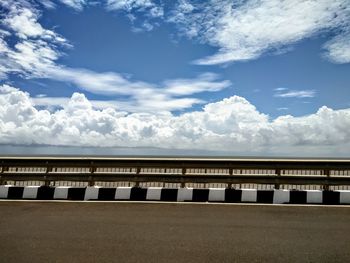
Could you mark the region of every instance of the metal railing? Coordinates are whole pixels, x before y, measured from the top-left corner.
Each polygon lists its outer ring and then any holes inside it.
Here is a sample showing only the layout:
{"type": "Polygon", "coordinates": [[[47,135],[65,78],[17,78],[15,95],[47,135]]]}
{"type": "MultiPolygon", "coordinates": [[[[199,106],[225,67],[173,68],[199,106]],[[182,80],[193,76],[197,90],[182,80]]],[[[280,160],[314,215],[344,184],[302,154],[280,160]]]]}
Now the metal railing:
{"type": "Polygon", "coordinates": [[[161,158],[151,157],[147,158],[143,157],[0,157],[0,184],[14,184],[29,185],[33,184],[56,185],[77,185],[82,186],[91,185],[111,186],[120,185],[137,186],[196,187],[237,187],[269,189],[311,187],[311,189],[335,189],[348,189],[350,185],[350,159],[273,159],[196,158],[187,158],[165,157],[161,158]]]}

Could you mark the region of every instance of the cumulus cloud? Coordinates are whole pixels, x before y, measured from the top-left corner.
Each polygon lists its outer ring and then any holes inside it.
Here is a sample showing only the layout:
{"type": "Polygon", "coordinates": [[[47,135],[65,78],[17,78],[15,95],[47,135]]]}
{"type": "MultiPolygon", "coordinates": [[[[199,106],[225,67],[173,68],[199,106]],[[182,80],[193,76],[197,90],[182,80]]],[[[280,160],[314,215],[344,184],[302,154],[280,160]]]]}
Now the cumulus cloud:
{"type": "Polygon", "coordinates": [[[350,139],[350,109],[338,110],[333,110],[324,106],[315,113],[304,117],[282,116],[272,120],[265,114],[258,111],[255,106],[242,97],[235,96],[216,102],[207,104],[199,111],[181,114],[177,116],[170,113],[159,114],[141,113],[125,113],[109,106],[97,108],[82,94],[74,93],[63,108],[51,111],[38,109],[34,106],[33,99],[28,94],[8,85],[2,85],[0,89],[0,144],[37,145],[43,144],[50,145],[110,147],[156,147],[176,149],[200,149],[225,151],[238,154],[242,152],[260,153],[264,154],[281,151],[298,154],[307,152],[317,154],[321,151],[328,153],[333,150],[335,154],[348,151],[350,139]]]}
{"type": "Polygon", "coordinates": [[[300,40],[314,36],[322,32],[336,30],[345,30],[344,36],[337,36],[325,46],[328,58],[338,63],[348,63],[349,45],[350,6],[348,0],[321,1],[317,0],[291,0],[287,1],[275,0],[253,0],[233,2],[229,0],[201,2],[182,0],[168,20],[177,24],[182,33],[191,38],[198,38],[203,42],[208,43],[219,48],[218,53],[198,60],[194,63],[205,65],[219,64],[236,61],[256,59],[266,52],[275,51],[300,40]]]}
{"type": "MultiPolygon", "coordinates": [[[[109,107],[110,108],[114,108],[120,111],[135,112],[151,112],[158,115],[177,110],[180,110],[192,107],[194,104],[203,103],[203,101],[193,98],[172,98],[170,99],[163,96],[156,96],[155,98],[143,99],[135,100],[133,99],[125,101],[126,100],[90,100],[90,102],[94,108],[101,109],[109,107]]],[[[65,107],[69,102],[71,98],[65,97],[50,97],[47,96],[43,97],[36,97],[31,99],[31,100],[35,106],[43,106],[49,109],[54,109],[58,107],[65,107]]]]}

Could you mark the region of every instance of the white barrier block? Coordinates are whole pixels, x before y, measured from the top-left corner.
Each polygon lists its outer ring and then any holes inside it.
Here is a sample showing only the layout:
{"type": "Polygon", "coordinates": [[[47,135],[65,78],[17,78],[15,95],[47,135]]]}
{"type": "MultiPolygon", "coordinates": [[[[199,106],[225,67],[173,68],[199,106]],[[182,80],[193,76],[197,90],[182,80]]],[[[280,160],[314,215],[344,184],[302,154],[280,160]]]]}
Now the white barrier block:
{"type": "Polygon", "coordinates": [[[93,186],[91,187],[87,187],[85,193],[84,200],[97,200],[98,198],[99,188],[101,187],[97,187],[93,186]]]}
{"type": "Polygon", "coordinates": [[[0,198],[7,198],[8,196],[8,191],[9,187],[12,187],[8,185],[1,185],[0,188],[0,198]]]}
{"type": "Polygon", "coordinates": [[[52,198],[57,199],[67,199],[68,195],[68,189],[71,187],[65,186],[57,186],[55,189],[54,193],[54,197],[52,198]]]}
{"type": "Polygon", "coordinates": [[[193,192],[193,188],[179,188],[178,191],[177,201],[192,201],[193,192]]]}
{"type": "Polygon", "coordinates": [[[147,188],[147,191],[146,200],[160,200],[161,198],[161,193],[162,187],[151,187],[147,188]]]}
{"type": "Polygon", "coordinates": [[[274,204],[278,204],[289,203],[290,199],[290,191],[288,190],[283,190],[275,189],[274,191],[273,198],[273,202],[274,204]]]}
{"type": "Polygon", "coordinates": [[[322,191],[320,190],[309,190],[305,191],[307,192],[307,201],[305,202],[310,203],[322,203],[323,198],[322,197],[322,191]]]}
{"type": "Polygon", "coordinates": [[[115,197],[116,200],[130,200],[131,190],[132,187],[117,187],[115,197]]]}
{"type": "Polygon", "coordinates": [[[339,193],[340,191],[340,204],[350,204],[350,191],[348,190],[338,190],[339,193]]]}
{"type": "Polygon", "coordinates": [[[256,202],[257,200],[257,190],[255,189],[242,189],[242,194],[241,201],[244,202],[256,202]]]}
{"type": "Polygon", "coordinates": [[[41,186],[27,186],[25,187],[24,188],[23,193],[23,197],[21,198],[26,199],[36,199],[37,197],[38,188],[41,186]]]}
{"type": "Polygon", "coordinates": [[[209,188],[209,192],[208,201],[225,201],[225,189],[223,188],[209,188]]]}

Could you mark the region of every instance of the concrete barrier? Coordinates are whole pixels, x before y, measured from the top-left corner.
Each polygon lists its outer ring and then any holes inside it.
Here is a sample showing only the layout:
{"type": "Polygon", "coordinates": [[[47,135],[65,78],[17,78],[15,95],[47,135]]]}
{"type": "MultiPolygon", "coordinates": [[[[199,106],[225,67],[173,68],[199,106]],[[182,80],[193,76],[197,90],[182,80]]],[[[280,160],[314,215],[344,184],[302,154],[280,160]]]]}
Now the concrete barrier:
{"type": "Polygon", "coordinates": [[[350,204],[350,191],[341,190],[337,191],[305,190],[307,191],[293,190],[270,190],[238,189],[212,188],[207,189],[185,188],[173,188],[151,187],[147,188],[131,187],[103,188],[105,187],[66,187],[30,186],[21,187],[8,185],[0,186],[0,199],[56,200],[118,200],[141,201],[203,202],[248,203],[287,204],[325,204],[329,205],[350,204]]]}

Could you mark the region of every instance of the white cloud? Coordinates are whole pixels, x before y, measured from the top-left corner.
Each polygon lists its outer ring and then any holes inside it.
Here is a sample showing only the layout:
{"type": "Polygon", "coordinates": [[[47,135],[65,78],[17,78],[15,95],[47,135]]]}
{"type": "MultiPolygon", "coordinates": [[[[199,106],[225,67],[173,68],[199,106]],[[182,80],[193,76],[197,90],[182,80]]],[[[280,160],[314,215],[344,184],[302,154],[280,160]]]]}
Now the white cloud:
{"type": "MultiPolygon", "coordinates": [[[[115,100],[103,101],[92,101],[93,105],[118,105],[118,109],[131,112],[157,112],[181,110],[192,107],[195,104],[203,103],[205,102],[197,98],[183,97],[202,92],[212,92],[224,89],[231,85],[230,81],[222,81],[218,79],[218,75],[211,73],[207,73],[200,75],[196,78],[192,79],[175,79],[165,81],[159,86],[143,82],[131,81],[116,73],[98,73],[82,70],[62,68],[55,68],[49,73],[53,79],[71,82],[75,84],[82,89],[92,93],[108,95],[120,95],[129,96],[126,101],[115,100]]],[[[34,98],[37,105],[62,105],[68,99],[58,98],[47,97],[43,98],[34,98]]]]}
{"type": "MultiPolygon", "coordinates": [[[[168,21],[176,23],[179,27],[182,33],[191,38],[196,37],[203,41],[219,48],[218,52],[211,56],[197,60],[195,63],[205,65],[219,64],[236,61],[255,59],[269,51],[275,51],[305,38],[311,37],[321,32],[332,30],[346,29],[350,24],[350,6],[348,0],[336,0],[332,1],[320,0],[291,0],[287,1],[275,0],[253,0],[232,2],[227,0],[221,1],[211,1],[204,3],[191,3],[183,0],[168,21]]],[[[345,38],[336,38],[325,47],[329,50],[331,59],[340,63],[348,62],[347,57],[342,51],[350,52],[345,38]]]]}
{"type": "MultiPolygon", "coordinates": [[[[148,83],[132,79],[116,72],[104,72],[100,73],[84,69],[64,67],[56,62],[62,54],[58,47],[68,46],[67,41],[53,31],[43,28],[38,21],[40,14],[34,7],[28,4],[24,5],[19,4],[11,6],[6,1],[3,7],[9,10],[5,19],[1,22],[4,26],[18,37],[18,41],[13,45],[15,46],[10,48],[6,41],[10,32],[3,30],[0,33],[0,78],[4,78],[11,73],[15,73],[27,78],[46,78],[71,83],[81,89],[92,93],[113,96],[121,95],[126,96],[127,100],[119,102],[123,109],[130,111],[169,111],[180,110],[191,107],[195,104],[202,103],[201,99],[187,97],[197,93],[218,91],[228,87],[232,84],[228,81],[219,80],[217,74],[206,73],[192,79],[179,79],[167,80],[159,84],[148,83]]],[[[112,99],[109,103],[116,103],[112,99]]]]}
{"type": "Polygon", "coordinates": [[[132,24],[132,31],[135,32],[152,31],[155,27],[159,26],[159,22],[154,22],[155,19],[162,19],[164,15],[164,9],[162,3],[156,3],[152,0],[107,0],[106,9],[109,11],[125,11],[132,24]],[[133,15],[134,12],[138,13],[138,16],[133,15]],[[138,21],[141,20],[141,22],[138,21]]]}
{"type": "Polygon", "coordinates": [[[123,146],[130,147],[143,147],[147,146],[178,149],[201,149],[225,151],[238,154],[244,152],[268,154],[282,152],[298,155],[307,153],[312,154],[338,155],[342,153],[348,153],[350,138],[350,109],[338,110],[322,107],[315,113],[304,117],[282,116],[274,120],[270,120],[267,115],[258,112],[256,108],[244,98],[235,96],[213,103],[205,105],[201,111],[186,113],[176,116],[169,113],[158,115],[146,113],[128,114],[110,107],[101,107],[97,110],[93,105],[83,94],[75,93],[65,104],[63,108],[51,111],[35,109],[33,101],[38,98],[30,98],[28,94],[4,84],[0,89],[0,144],[33,145],[37,144],[109,147],[123,146]]]}
{"type": "Polygon", "coordinates": [[[278,92],[274,94],[274,97],[287,98],[311,98],[315,97],[316,93],[314,90],[290,90],[283,88],[277,88],[279,89],[274,89],[278,92]]]}
{"type": "Polygon", "coordinates": [[[13,31],[14,31],[17,36],[22,39],[35,38],[40,38],[46,40],[57,42],[62,44],[67,41],[53,31],[43,28],[39,22],[38,24],[39,12],[30,6],[23,6],[19,4],[14,4],[10,1],[5,0],[0,4],[7,9],[7,13],[1,23],[13,31]]]}
{"type": "MultiPolygon", "coordinates": [[[[84,6],[88,4],[88,0],[55,0],[57,1],[51,0],[36,0],[39,1],[45,8],[52,9],[56,8],[56,6],[55,2],[59,2],[67,6],[76,10],[77,11],[82,11],[84,7],[84,6]]],[[[23,0],[25,1],[27,0],[23,0]]],[[[93,3],[95,3],[94,1],[93,3]]]]}
{"type": "Polygon", "coordinates": [[[26,77],[42,77],[47,69],[55,66],[55,62],[62,54],[58,51],[58,47],[70,47],[68,41],[54,31],[42,27],[38,20],[40,16],[40,12],[36,9],[27,1],[20,1],[16,2],[4,0],[0,2],[3,18],[0,22],[0,26],[5,27],[5,33],[0,34],[0,78],[6,78],[9,73],[16,73],[26,77]],[[12,43],[9,46],[7,42],[11,38],[12,43]]]}
{"type": "Polygon", "coordinates": [[[98,73],[81,69],[57,67],[48,68],[46,72],[47,76],[54,79],[74,83],[78,88],[97,94],[112,95],[120,95],[129,96],[128,101],[121,102],[122,110],[133,111],[169,111],[180,110],[191,107],[195,104],[202,103],[200,99],[185,97],[202,92],[212,92],[221,90],[230,86],[232,82],[225,80],[223,81],[218,79],[218,75],[212,73],[208,73],[200,75],[196,78],[192,79],[178,79],[168,80],[159,85],[138,81],[132,81],[117,73],[110,72],[104,73],[98,73]]]}
{"type": "Polygon", "coordinates": [[[57,6],[50,0],[39,0],[39,1],[45,8],[49,9],[53,9],[57,6]]]}
{"type": "Polygon", "coordinates": [[[134,9],[145,9],[152,8],[156,7],[152,0],[107,0],[107,8],[110,10],[123,10],[130,11],[134,9]]]}
{"type": "Polygon", "coordinates": [[[223,81],[219,81],[218,75],[211,73],[205,73],[194,79],[179,79],[169,80],[164,82],[164,93],[168,94],[177,95],[188,95],[203,92],[210,92],[219,91],[230,86],[231,82],[227,80],[223,81]]]}
{"type": "Polygon", "coordinates": [[[38,94],[34,97],[39,98],[47,97],[47,94],[38,94]]]}
{"type": "MultiPolygon", "coordinates": [[[[218,91],[231,86],[230,81],[224,80],[219,80],[218,75],[210,73],[203,74],[193,79],[175,79],[165,81],[159,85],[138,81],[131,80],[120,74],[113,72],[99,73],[83,69],[69,68],[60,66],[55,64],[57,54],[45,46],[41,46],[36,43],[27,42],[16,45],[17,52],[9,52],[9,56],[14,65],[12,71],[15,71],[29,78],[48,78],[60,81],[73,83],[77,87],[81,89],[92,93],[113,96],[121,95],[128,96],[128,100],[120,102],[123,110],[132,111],[170,111],[179,110],[192,107],[195,104],[202,103],[200,99],[186,97],[197,93],[218,91]]],[[[5,67],[6,71],[9,68],[5,67]]]]}
{"type": "Polygon", "coordinates": [[[324,48],[328,51],[324,55],[330,60],[335,63],[341,64],[346,63],[350,63],[350,30],[348,30],[348,32],[337,36],[325,44],[324,48]]]}
{"type": "Polygon", "coordinates": [[[88,1],[84,0],[59,0],[59,1],[68,6],[76,10],[81,11],[86,3],[88,1]]]}
{"type": "Polygon", "coordinates": [[[287,88],[281,87],[274,89],[276,91],[283,91],[287,90],[287,88]]]}
{"type": "Polygon", "coordinates": [[[155,1],[149,0],[107,0],[107,7],[106,5],[107,10],[112,11],[119,10],[123,10],[130,13],[134,11],[139,12],[145,12],[149,17],[154,18],[158,18],[163,17],[164,13],[163,7],[160,5],[153,2],[155,1]]]}

